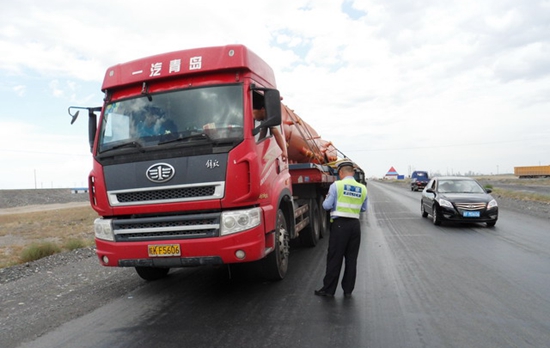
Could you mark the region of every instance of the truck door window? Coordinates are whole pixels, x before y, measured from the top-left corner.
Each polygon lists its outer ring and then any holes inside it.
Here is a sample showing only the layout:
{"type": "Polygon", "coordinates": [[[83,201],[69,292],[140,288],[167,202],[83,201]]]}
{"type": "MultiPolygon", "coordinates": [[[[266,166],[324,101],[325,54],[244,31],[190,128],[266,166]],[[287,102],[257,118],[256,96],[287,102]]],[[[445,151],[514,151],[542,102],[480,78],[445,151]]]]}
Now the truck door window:
{"type": "MultiPolygon", "coordinates": [[[[254,120],[254,128],[260,125],[262,121],[264,121],[266,117],[265,103],[263,95],[257,92],[253,91],[252,94],[252,113],[254,120]]],[[[272,130],[267,127],[263,127],[260,131],[256,136],[256,141],[259,141],[270,135],[272,130]]]]}

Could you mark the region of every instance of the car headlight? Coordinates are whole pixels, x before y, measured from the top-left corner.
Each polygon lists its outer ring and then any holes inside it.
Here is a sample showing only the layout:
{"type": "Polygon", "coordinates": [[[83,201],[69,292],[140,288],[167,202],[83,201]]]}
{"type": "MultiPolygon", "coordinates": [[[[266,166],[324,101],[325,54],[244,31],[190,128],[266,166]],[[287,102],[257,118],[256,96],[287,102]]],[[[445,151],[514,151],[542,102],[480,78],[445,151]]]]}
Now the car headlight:
{"type": "Polygon", "coordinates": [[[221,224],[220,233],[222,236],[240,232],[258,226],[261,222],[261,208],[254,208],[245,210],[223,212],[221,216],[221,224]]]}
{"type": "Polygon", "coordinates": [[[497,207],[498,205],[495,199],[491,200],[487,205],[487,209],[491,209],[497,207]]]}
{"type": "Polygon", "coordinates": [[[448,200],[443,199],[439,199],[438,202],[440,206],[450,208],[451,208],[452,210],[453,206],[448,200]]]}
{"type": "Polygon", "coordinates": [[[112,220],[110,219],[97,218],[94,222],[94,229],[95,237],[99,239],[105,240],[114,241],[114,235],[112,225],[112,220]]]}

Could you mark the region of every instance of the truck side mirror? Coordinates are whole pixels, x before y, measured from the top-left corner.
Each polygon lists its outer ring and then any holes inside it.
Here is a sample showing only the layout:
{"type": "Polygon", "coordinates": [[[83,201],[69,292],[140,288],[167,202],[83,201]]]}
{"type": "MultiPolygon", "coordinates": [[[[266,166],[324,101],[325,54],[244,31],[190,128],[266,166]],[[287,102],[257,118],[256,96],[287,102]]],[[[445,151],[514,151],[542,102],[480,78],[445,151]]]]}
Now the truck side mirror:
{"type": "Polygon", "coordinates": [[[103,107],[89,107],[69,106],[68,111],[69,115],[72,117],[71,122],[71,126],[75,122],[79,114],[79,111],[76,111],[74,114],[70,111],[73,109],[83,109],[88,110],[88,114],[89,118],[88,123],[88,133],[90,149],[91,153],[93,150],[93,146],[95,137],[97,130],[97,116],[94,112],[101,112],[103,107]]]}
{"type": "Polygon", "coordinates": [[[275,89],[265,88],[256,87],[255,85],[251,85],[251,90],[259,90],[264,91],[264,106],[266,113],[266,119],[260,123],[257,127],[253,129],[253,135],[257,135],[260,131],[261,128],[271,127],[280,125],[282,120],[281,111],[281,102],[280,95],[279,91],[275,89]]]}
{"type": "Polygon", "coordinates": [[[95,137],[97,130],[97,117],[92,108],[88,109],[89,113],[88,128],[88,135],[89,139],[90,151],[91,153],[93,150],[93,146],[95,137]]]}
{"type": "Polygon", "coordinates": [[[278,90],[272,89],[267,89],[264,95],[265,101],[266,117],[266,121],[262,123],[267,125],[265,126],[273,126],[280,125],[282,116],[281,115],[281,107],[280,94],[278,90]]]}

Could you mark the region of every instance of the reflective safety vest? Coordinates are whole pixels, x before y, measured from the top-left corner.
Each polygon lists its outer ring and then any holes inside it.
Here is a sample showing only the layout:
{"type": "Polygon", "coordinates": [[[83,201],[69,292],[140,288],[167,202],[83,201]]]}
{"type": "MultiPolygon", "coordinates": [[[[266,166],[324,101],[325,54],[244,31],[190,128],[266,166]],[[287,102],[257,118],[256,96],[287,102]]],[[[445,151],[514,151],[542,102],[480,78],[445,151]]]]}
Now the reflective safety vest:
{"type": "Polygon", "coordinates": [[[331,213],[331,217],[342,217],[359,219],[361,211],[361,207],[367,196],[367,189],[365,185],[359,183],[352,178],[347,178],[335,182],[337,191],[337,197],[336,208],[331,213]]]}

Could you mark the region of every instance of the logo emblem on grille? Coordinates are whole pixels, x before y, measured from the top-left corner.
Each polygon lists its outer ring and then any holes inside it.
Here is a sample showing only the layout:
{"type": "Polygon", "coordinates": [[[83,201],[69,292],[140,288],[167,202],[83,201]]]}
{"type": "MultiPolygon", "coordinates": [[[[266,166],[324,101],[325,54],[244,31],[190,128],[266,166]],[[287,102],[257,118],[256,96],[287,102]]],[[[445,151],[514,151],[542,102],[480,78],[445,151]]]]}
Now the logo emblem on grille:
{"type": "Polygon", "coordinates": [[[160,183],[169,181],[175,175],[175,171],[174,167],[169,164],[165,163],[158,163],[149,167],[146,172],[146,176],[149,181],[156,183],[160,183]]]}

